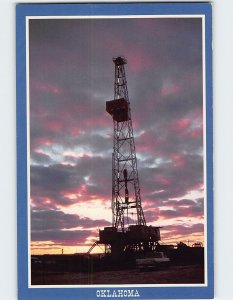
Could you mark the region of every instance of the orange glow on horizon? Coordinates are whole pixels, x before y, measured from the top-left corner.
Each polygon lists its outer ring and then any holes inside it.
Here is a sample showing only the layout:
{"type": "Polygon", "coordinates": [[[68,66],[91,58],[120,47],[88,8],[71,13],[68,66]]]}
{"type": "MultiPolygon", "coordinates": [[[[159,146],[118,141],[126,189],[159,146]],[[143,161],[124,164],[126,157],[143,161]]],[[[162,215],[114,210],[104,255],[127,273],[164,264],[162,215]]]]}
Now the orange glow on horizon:
{"type": "MultiPolygon", "coordinates": [[[[74,245],[68,246],[57,245],[51,241],[37,242],[31,242],[31,255],[35,255],[56,254],[60,255],[63,254],[82,254],[87,253],[90,248],[98,237],[90,236],[87,240],[85,244],[73,246],[74,245]]],[[[181,242],[187,244],[185,245],[191,246],[197,242],[201,242],[205,247],[205,239],[202,233],[197,232],[190,235],[188,234],[184,234],[182,235],[178,233],[171,236],[168,232],[164,232],[161,229],[161,239],[160,244],[162,245],[169,244],[176,245],[181,242]]],[[[104,245],[97,245],[91,252],[91,254],[104,254],[104,245]]]]}
{"type": "MultiPolygon", "coordinates": [[[[64,247],[60,245],[58,246],[55,245],[47,248],[41,247],[43,248],[37,247],[31,247],[31,255],[36,255],[55,254],[59,254],[57,255],[64,254],[78,254],[76,253],[82,254],[87,253],[90,248],[93,245],[91,244],[87,244],[89,245],[79,246],[64,246],[64,247]]],[[[100,246],[96,246],[91,252],[91,254],[95,254],[104,253],[104,246],[98,245],[100,246]]]]}

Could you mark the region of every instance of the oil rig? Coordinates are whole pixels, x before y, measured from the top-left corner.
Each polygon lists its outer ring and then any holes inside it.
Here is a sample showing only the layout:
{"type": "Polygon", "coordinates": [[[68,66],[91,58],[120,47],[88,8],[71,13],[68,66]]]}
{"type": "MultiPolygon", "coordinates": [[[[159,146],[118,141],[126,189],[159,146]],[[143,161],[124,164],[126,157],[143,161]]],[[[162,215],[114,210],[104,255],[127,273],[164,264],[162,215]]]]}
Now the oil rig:
{"type": "Polygon", "coordinates": [[[114,99],[106,102],[106,111],[112,116],[113,122],[113,142],[112,165],[112,227],[104,227],[104,229],[99,231],[99,240],[94,243],[88,252],[90,253],[96,245],[101,244],[105,245],[105,253],[109,253],[114,257],[119,257],[124,253],[143,253],[154,252],[160,238],[160,227],[148,226],[146,223],[141,201],[140,185],[138,173],[131,112],[125,70],[126,59],[123,57],[115,57],[113,61],[115,68],[114,95],[114,99]]]}

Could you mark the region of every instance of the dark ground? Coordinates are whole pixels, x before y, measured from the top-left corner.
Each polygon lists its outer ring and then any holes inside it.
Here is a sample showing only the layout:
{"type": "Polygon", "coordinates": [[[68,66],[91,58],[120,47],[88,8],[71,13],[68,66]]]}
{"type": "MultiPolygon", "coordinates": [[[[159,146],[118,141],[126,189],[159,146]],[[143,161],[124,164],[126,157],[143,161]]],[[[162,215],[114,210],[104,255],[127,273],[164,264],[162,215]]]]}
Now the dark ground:
{"type": "Polygon", "coordinates": [[[85,255],[78,254],[70,255],[44,255],[32,256],[31,261],[31,285],[74,285],[103,284],[103,285],[112,284],[198,284],[204,283],[204,248],[181,247],[177,250],[166,249],[162,249],[170,259],[170,265],[159,269],[148,269],[139,270],[136,268],[135,257],[132,255],[123,255],[117,259],[113,259],[111,256],[85,255]]]}
{"type": "Polygon", "coordinates": [[[155,270],[147,271],[149,270],[141,271],[134,269],[125,270],[105,271],[95,272],[90,274],[81,272],[73,273],[75,272],[53,272],[47,273],[40,271],[32,274],[32,285],[74,285],[103,284],[105,285],[110,284],[187,284],[204,283],[204,270],[202,266],[198,265],[172,266],[165,270],[155,270]]]}

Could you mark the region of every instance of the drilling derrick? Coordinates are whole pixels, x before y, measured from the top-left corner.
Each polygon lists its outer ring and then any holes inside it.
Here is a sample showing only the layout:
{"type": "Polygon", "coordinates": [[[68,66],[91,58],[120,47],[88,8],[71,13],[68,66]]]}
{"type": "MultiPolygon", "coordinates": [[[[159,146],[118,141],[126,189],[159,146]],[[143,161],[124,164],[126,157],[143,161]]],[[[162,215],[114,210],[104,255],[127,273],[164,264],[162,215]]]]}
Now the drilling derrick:
{"type": "Polygon", "coordinates": [[[123,252],[129,250],[135,252],[142,252],[155,251],[158,240],[160,240],[160,227],[147,226],[142,207],[141,201],[139,177],[138,178],[137,162],[134,139],[131,112],[124,65],[128,62],[122,57],[118,57],[113,59],[115,67],[114,96],[114,100],[106,101],[106,111],[112,116],[113,122],[113,142],[112,165],[112,227],[105,227],[104,230],[100,230],[100,238],[99,242],[109,246],[112,255],[119,255],[123,252]]]}
{"type": "Polygon", "coordinates": [[[119,57],[113,60],[115,64],[115,66],[114,100],[106,102],[106,110],[113,117],[114,134],[114,138],[112,160],[112,214],[113,218],[112,225],[118,230],[124,232],[131,223],[139,225],[146,225],[145,219],[141,205],[140,187],[137,168],[137,163],[134,140],[130,106],[128,95],[126,77],[124,67],[127,61],[123,58],[119,57]]]}

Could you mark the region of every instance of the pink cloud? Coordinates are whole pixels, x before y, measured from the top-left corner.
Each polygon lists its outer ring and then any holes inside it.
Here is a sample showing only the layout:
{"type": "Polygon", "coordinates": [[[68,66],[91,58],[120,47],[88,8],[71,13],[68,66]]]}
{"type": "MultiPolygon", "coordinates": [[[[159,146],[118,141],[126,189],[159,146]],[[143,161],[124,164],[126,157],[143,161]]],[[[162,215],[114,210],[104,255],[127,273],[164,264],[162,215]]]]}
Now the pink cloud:
{"type": "MultiPolygon", "coordinates": [[[[143,71],[147,69],[152,65],[152,61],[148,55],[143,52],[139,50],[133,49],[133,51],[129,53],[127,59],[129,62],[129,68],[134,72],[138,72],[143,71]]],[[[154,65],[154,60],[153,63],[154,65]]]]}
{"type": "Polygon", "coordinates": [[[160,184],[164,186],[166,186],[170,184],[171,183],[169,179],[163,176],[158,175],[157,177],[156,175],[156,181],[160,184]]]}
{"type": "Polygon", "coordinates": [[[192,121],[191,119],[187,118],[182,118],[178,120],[176,126],[177,124],[177,127],[181,130],[183,130],[187,128],[191,125],[192,121]]]}
{"type": "Polygon", "coordinates": [[[38,147],[42,145],[44,145],[49,146],[53,144],[53,139],[50,137],[44,136],[40,136],[42,137],[34,137],[31,143],[31,151],[32,151],[38,147]]]}
{"type": "Polygon", "coordinates": [[[70,127],[69,129],[68,127],[68,132],[71,136],[75,136],[76,137],[80,135],[81,134],[81,130],[79,128],[75,127],[70,127]]]}
{"type": "Polygon", "coordinates": [[[171,130],[177,132],[183,132],[189,128],[193,121],[191,118],[188,118],[187,117],[183,118],[177,119],[171,122],[169,127],[170,127],[171,130]]]}
{"type": "Polygon", "coordinates": [[[196,112],[191,115],[192,116],[186,117],[182,117],[184,118],[177,119],[171,122],[168,127],[172,132],[178,133],[184,136],[195,138],[202,135],[203,133],[203,125],[202,112],[196,112]]]}
{"type": "Polygon", "coordinates": [[[47,129],[52,132],[59,132],[62,128],[63,127],[61,122],[57,120],[49,120],[47,124],[47,129]]]}
{"type": "Polygon", "coordinates": [[[170,156],[171,160],[172,160],[174,165],[176,166],[174,167],[184,168],[186,164],[186,161],[184,155],[182,155],[177,153],[172,153],[170,156]]]}
{"type": "Polygon", "coordinates": [[[57,95],[62,93],[62,89],[58,85],[47,83],[35,81],[31,80],[30,82],[30,86],[33,90],[37,90],[42,92],[46,92],[54,94],[58,94],[57,95]]]}
{"type": "Polygon", "coordinates": [[[30,198],[30,201],[32,208],[41,209],[54,209],[55,205],[56,207],[56,202],[52,197],[46,196],[35,196],[30,198]]]}
{"type": "Polygon", "coordinates": [[[162,86],[160,93],[161,91],[161,96],[165,97],[171,95],[178,94],[180,93],[182,89],[180,85],[172,83],[167,83],[169,84],[164,84],[163,87],[162,86]]]}

